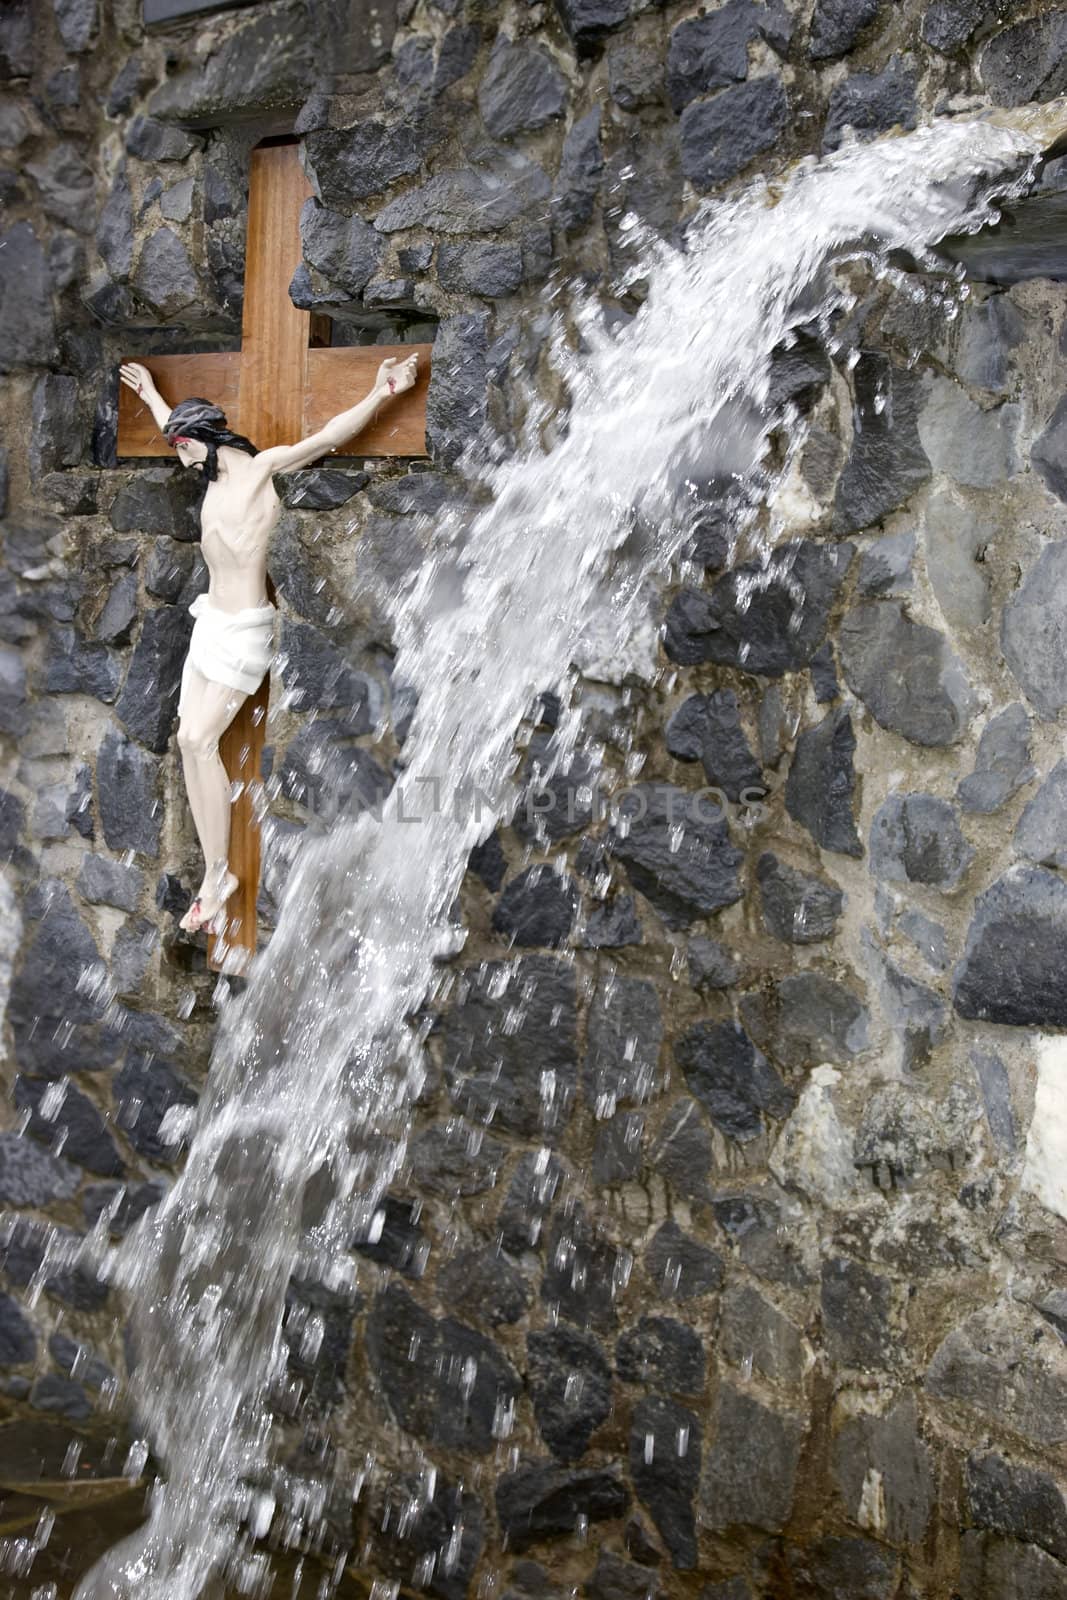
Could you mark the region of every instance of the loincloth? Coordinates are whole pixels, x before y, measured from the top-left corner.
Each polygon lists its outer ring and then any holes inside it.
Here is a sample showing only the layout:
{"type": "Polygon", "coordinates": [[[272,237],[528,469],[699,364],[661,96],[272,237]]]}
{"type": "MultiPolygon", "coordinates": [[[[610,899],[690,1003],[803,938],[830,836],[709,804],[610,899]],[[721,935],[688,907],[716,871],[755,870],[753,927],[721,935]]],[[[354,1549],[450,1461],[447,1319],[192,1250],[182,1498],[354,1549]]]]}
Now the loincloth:
{"type": "Polygon", "coordinates": [[[190,613],[195,619],[182,679],[178,710],[184,700],[189,668],[193,668],[206,679],[248,694],[253,694],[270,668],[273,651],[273,638],[276,609],[273,605],[245,609],[232,613],[221,610],[211,604],[207,595],[200,595],[190,607],[190,613]]]}

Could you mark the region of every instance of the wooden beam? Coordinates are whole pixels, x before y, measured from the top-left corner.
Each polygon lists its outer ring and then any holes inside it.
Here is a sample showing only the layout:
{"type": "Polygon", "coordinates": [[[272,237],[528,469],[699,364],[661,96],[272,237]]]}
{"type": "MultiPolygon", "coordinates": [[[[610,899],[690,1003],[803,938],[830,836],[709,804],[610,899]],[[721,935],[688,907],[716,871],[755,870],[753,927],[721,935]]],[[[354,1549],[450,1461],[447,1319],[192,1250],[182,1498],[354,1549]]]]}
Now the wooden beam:
{"type": "MultiPolygon", "coordinates": [[[[172,407],[183,399],[199,395],[220,406],[231,422],[238,403],[239,375],[242,358],[240,352],[133,357],[148,369],[162,397],[172,407]]],[[[117,455],[121,458],[158,457],[176,460],[146,405],[126,384],[119,384],[117,455]]]]}
{"type": "Polygon", "coordinates": [[[402,359],[416,352],[419,358],[419,377],[413,389],[382,406],[379,418],[363,430],[353,442],[337,451],[340,455],[414,457],[426,455],[425,416],[432,344],[315,348],[307,351],[307,382],[302,432],[305,436],[323,426],[330,418],[358,403],[372,386],[380,364],[388,356],[402,359]]]}

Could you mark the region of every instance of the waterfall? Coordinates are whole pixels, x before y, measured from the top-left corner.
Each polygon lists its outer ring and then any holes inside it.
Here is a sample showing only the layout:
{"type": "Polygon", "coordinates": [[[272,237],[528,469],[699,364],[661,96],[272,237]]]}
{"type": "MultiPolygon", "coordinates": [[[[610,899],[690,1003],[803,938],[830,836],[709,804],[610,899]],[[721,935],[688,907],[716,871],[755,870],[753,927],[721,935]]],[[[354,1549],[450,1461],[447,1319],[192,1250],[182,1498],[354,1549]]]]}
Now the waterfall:
{"type": "MultiPolygon", "coordinates": [[[[253,1537],[271,1520],[266,1472],[272,1403],[285,1381],[285,1291],[295,1270],[336,1287],[352,1281],[351,1239],[367,1229],[404,1155],[409,1106],[422,1080],[423,1008],[462,936],[449,918],[471,851],[516,802],[516,736],[538,695],[567,679],[595,615],[603,652],[624,658],[649,580],[684,557],[700,483],[731,484],[740,519],[766,489],[770,358],[798,325],[814,325],[828,343],[850,293],[836,265],[859,257],[866,273],[890,271],[894,251],[926,263],[930,243],[988,221],[995,198],[1029,181],[1037,142],[983,121],[953,120],[803,164],[773,191],[759,183],[734,199],[703,202],[677,243],[642,240],[640,275],[648,295],[633,321],[609,331],[589,301],[547,303],[554,322],[552,359],[570,406],[557,417],[531,395],[524,443],[468,467],[481,483],[477,509],[446,511],[435,529],[432,555],[394,604],[397,670],[417,704],[394,786],[377,813],[338,814],[327,831],[302,845],[289,879],[278,925],[243,994],[225,1007],[205,1092],[185,1131],[190,1143],[185,1169],[160,1206],[104,1257],[102,1269],[130,1305],[136,1354],[127,1391],[139,1428],[165,1469],[144,1528],[101,1561],[76,1591],[80,1599],[195,1600],[219,1574],[253,1594],[261,1581],[253,1537]],[[301,1219],[306,1180],[321,1170],[331,1198],[310,1232],[301,1219]]],[[[580,706],[565,710],[555,745],[564,757],[579,736],[580,706]]],[[[782,531],[773,521],[759,535],[767,549],[782,531]]]]}

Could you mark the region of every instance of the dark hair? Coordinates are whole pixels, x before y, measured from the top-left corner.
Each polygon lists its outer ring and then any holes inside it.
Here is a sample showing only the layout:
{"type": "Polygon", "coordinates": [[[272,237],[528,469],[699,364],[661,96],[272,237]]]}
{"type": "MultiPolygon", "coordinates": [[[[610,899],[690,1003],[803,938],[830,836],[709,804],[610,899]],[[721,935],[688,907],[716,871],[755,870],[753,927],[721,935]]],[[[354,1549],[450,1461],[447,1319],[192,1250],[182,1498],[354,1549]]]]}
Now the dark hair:
{"type": "Polygon", "coordinates": [[[174,436],[184,436],[205,444],[208,452],[203,475],[209,482],[217,479],[217,453],[220,446],[229,446],[253,455],[258,453],[256,447],[244,436],[234,433],[228,428],[225,415],[219,407],[203,398],[193,397],[179,402],[171,411],[161,431],[171,444],[174,436]]]}

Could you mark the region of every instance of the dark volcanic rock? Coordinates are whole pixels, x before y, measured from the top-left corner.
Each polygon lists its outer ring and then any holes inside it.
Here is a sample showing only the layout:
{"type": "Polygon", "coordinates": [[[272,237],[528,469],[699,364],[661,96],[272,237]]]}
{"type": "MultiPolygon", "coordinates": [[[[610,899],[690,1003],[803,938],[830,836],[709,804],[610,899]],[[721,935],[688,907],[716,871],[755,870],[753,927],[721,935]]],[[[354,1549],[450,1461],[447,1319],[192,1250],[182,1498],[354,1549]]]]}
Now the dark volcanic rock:
{"type": "Polygon", "coordinates": [[[679,113],[692,101],[712,91],[744,80],[748,72],[748,43],[757,36],[756,9],[748,0],[729,0],[721,9],[680,22],[671,32],[667,63],[667,86],[673,108],[679,113]]]}
{"type": "Polygon", "coordinates": [[[568,1116],[577,1077],[575,972],[566,963],[547,956],[526,956],[509,967],[494,962],[484,973],[475,968],[467,974],[467,993],[441,1018],[442,1062],[453,1101],[477,1121],[490,1120],[511,1132],[533,1137],[545,1126],[555,1128],[568,1116]],[[551,1097],[541,1101],[551,1085],[551,1097]]]}
{"type": "Polygon", "coordinates": [[[90,694],[107,705],[116,699],[121,679],[120,658],[104,645],[84,640],[74,627],[59,626],[52,629],[45,666],[43,687],[50,694],[90,694]]]}
{"type": "Polygon", "coordinates": [[[146,162],[182,161],[198,147],[198,141],[179,127],[171,126],[144,115],[136,115],[129,126],[126,135],[126,147],[128,154],[146,162]]]}
{"type": "Polygon", "coordinates": [[[64,1087],[62,1102],[57,1111],[45,1118],[40,1109],[42,1097],[49,1086],[44,1080],[19,1076],[15,1083],[14,1100],[18,1109],[29,1113],[28,1133],[48,1146],[60,1140],[64,1158],[105,1177],[123,1176],[125,1167],[103,1117],[90,1099],[69,1083],[64,1087]]]}
{"type": "Polygon", "coordinates": [[[1067,636],[1060,623],[1067,598],[1067,540],[1046,545],[1024,580],[1005,606],[1002,620],[1001,641],[1005,659],[1028,698],[1042,718],[1053,719],[1067,704],[1067,636]]]}
{"type": "Polygon", "coordinates": [[[15,1299],[7,1294],[0,1293],[0,1366],[6,1367],[27,1364],[35,1360],[37,1349],[37,1339],[32,1325],[15,1299]]]}
{"type": "Polygon", "coordinates": [[[676,1570],[691,1570],[698,1563],[694,1503],[701,1472],[702,1428],[698,1417],[675,1401],[649,1395],[634,1407],[629,1444],[630,1474],[638,1497],[649,1511],[669,1551],[676,1570]]]}
{"type": "Polygon", "coordinates": [[[1067,866],[1067,761],[1060,761],[1048,775],[1041,787],[1022,812],[1014,833],[1013,843],[1016,854],[1040,864],[1059,867],[1067,866]]]}
{"type": "Polygon", "coordinates": [[[994,1451],[984,1455],[977,1450],[968,1457],[966,1465],[966,1491],[971,1520],[976,1526],[1041,1547],[1061,1562],[1067,1563],[1067,1507],[1062,1490],[1051,1475],[1009,1460],[994,1451]]]}
{"type": "Polygon", "coordinates": [[[486,1511],[476,1494],[436,1475],[430,1495],[424,1478],[413,1474],[389,1481],[382,1506],[377,1510],[373,1540],[374,1558],[395,1578],[409,1581],[413,1569],[433,1573],[425,1584],[425,1592],[439,1600],[467,1600],[485,1541],[486,1511]]]}
{"type": "Polygon", "coordinates": [[[97,764],[97,778],[100,814],[106,843],[113,851],[131,850],[151,856],[158,855],[162,821],[162,808],[157,796],[160,763],[117,729],[110,727],[102,742],[97,764]]]}
{"type": "Polygon", "coordinates": [[[956,973],[953,996],[955,1008],[961,1016],[1016,1026],[1059,1027],[1067,1025],[1067,997],[1060,977],[1067,954],[1067,885],[1055,874],[1039,867],[1019,866],[1010,869],[977,899],[963,955],[956,973]]]}
{"type": "Polygon", "coordinates": [[[802,1549],[791,1547],[788,1552],[790,1576],[796,1593],[856,1597],[865,1600],[893,1600],[899,1592],[900,1568],[897,1554],[867,1538],[827,1536],[802,1549]]]}
{"type": "Polygon", "coordinates": [[[301,212],[300,225],[304,259],[342,292],[342,297],[357,297],[378,269],[384,250],[384,242],[377,231],[357,215],[351,216],[330,209],[310,196],[305,202],[301,212]]]}
{"type": "Polygon", "coordinates": [[[951,889],[957,885],[974,859],[975,851],[962,833],[957,812],[949,802],[924,793],[889,796],[876,814],[871,828],[870,871],[893,881],[909,881],[951,889]]]}
{"type": "Polygon", "coordinates": [[[718,1532],[738,1525],[761,1528],[769,1532],[779,1532],[789,1519],[805,1428],[801,1419],[791,1413],[770,1409],[751,1394],[726,1382],[720,1386],[709,1433],[709,1444],[701,1490],[701,1522],[718,1532]]]}
{"type": "Polygon", "coordinates": [[[588,55],[600,39],[627,20],[631,9],[631,0],[556,0],[556,6],[565,27],[574,41],[580,55],[588,55]]]}
{"type": "Polygon", "coordinates": [[[482,1128],[474,1128],[455,1118],[420,1132],[412,1142],[410,1155],[413,1177],[421,1189],[448,1197],[467,1196],[483,1192],[493,1186],[507,1153],[504,1145],[486,1135],[482,1128]]]}
{"type": "Polygon", "coordinates": [[[869,527],[903,504],[931,475],[930,463],[921,446],[917,423],[920,400],[920,378],[893,365],[882,353],[863,351],[853,373],[854,399],[852,450],[838,484],[834,510],[834,531],[840,535],[869,527]]]}
{"type": "Polygon", "coordinates": [[[980,738],[973,773],[961,780],[956,792],[964,811],[977,814],[990,814],[999,808],[1020,788],[1036,776],[1036,769],[1031,760],[1032,727],[1030,718],[1021,703],[1009,706],[990,719],[980,738]]]}
{"type": "Polygon", "coordinates": [[[895,1543],[919,1545],[925,1536],[934,1502],[934,1478],[930,1453],[920,1435],[918,1410],[914,1396],[908,1393],[883,1414],[861,1413],[846,1416],[834,1439],[834,1471],[847,1505],[859,1506],[870,1475],[877,1472],[881,1483],[885,1508],[884,1534],[895,1543]]]}
{"type": "Polygon", "coordinates": [[[696,1101],[683,1097],[674,1103],[665,1117],[650,1157],[650,1164],[665,1177],[677,1192],[701,1200],[709,1199],[708,1179],[714,1163],[712,1138],[696,1101]]]}
{"type": "Polygon", "coordinates": [[[832,90],[822,147],[827,150],[837,149],[842,141],[845,129],[852,128],[860,139],[871,138],[898,125],[907,130],[914,129],[917,119],[916,76],[895,56],[880,74],[854,73],[832,90]]]}
{"type": "Polygon", "coordinates": [[[427,395],[427,441],[434,459],[447,467],[453,466],[467,446],[476,438],[485,422],[487,403],[487,317],[485,312],[450,317],[440,324],[434,343],[432,375],[427,395]]]}
{"type": "Polygon", "coordinates": [[[325,129],[307,134],[304,141],[310,167],[317,181],[322,202],[343,212],[354,202],[380,192],[399,178],[416,172],[438,136],[431,124],[421,117],[405,120],[393,126],[377,120],[364,121],[349,129],[325,129]]]}
{"type": "Polygon", "coordinates": [[[511,1549],[521,1552],[545,1540],[574,1534],[581,1518],[587,1525],[620,1519],[629,1507],[630,1493],[620,1476],[609,1470],[582,1470],[533,1461],[525,1461],[516,1469],[497,1479],[495,1497],[498,1521],[511,1549]]]}
{"type": "Polygon", "coordinates": [[[523,262],[521,249],[517,244],[481,241],[473,243],[441,244],[438,248],[436,266],[438,280],[444,288],[490,298],[501,298],[512,294],[521,286],[523,279],[523,262]]]}
{"type": "Polygon", "coordinates": [[[58,469],[79,465],[83,443],[83,432],[78,413],[78,387],[76,379],[64,374],[47,374],[38,379],[33,388],[31,417],[32,429],[29,453],[31,471],[35,480],[58,469]]]}
{"type": "Polygon", "coordinates": [[[772,852],[764,852],[757,863],[757,875],[765,924],[776,937],[797,944],[815,943],[832,936],[843,907],[843,893],[839,888],[820,877],[803,872],[778,859],[772,852]]]}
{"type": "Polygon", "coordinates": [[[981,58],[980,69],[983,82],[995,104],[1007,106],[1021,105],[1034,100],[1044,102],[1064,93],[1067,88],[1067,11],[1059,9],[1046,11],[999,32],[988,44],[981,58]]]}
{"type": "Polygon", "coordinates": [[[787,125],[790,105],[782,82],[776,76],[765,76],[725,89],[710,100],[692,102],[683,112],[680,124],[682,171],[697,190],[708,191],[741,173],[754,159],[773,146],[787,125]]]}
{"type": "Polygon", "coordinates": [[[30,222],[18,221],[5,231],[0,241],[0,371],[25,366],[45,365],[54,359],[55,352],[55,325],[52,301],[52,282],[44,251],[30,222]]]}
{"type": "Polygon", "coordinates": [[[521,1379],[491,1340],[451,1318],[437,1320],[421,1308],[400,1283],[392,1282],[377,1294],[367,1322],[366,1345],[369,1364],[399,1424],[408,1432],[428,1444],[483,1454],[492,1448],[494,1420],[498,1406],[515,1401],[522,1389],[521,1379]]]}
{"type": "Polygon", "coordinates": [[[615,1297],[620,1265],[619,1251],[603,1234],[581,1206],[566,1203],[554,1218],[546,1240],[547,1265],[541,1285],[541,1298],[556,1310],[561,1317],[581,1327],[611,1329],[616,1321],[615,1297]]]}
{"type": "Polygon", "coordinates": [[[786,1117],[792,1109],[794,1097],[742,1028],[734,1021],[698,1023],[675,1040],[674,1053],[693,1095],[705,1106],[712,1120],[728,1137],[743,1142],[758,1136],[763,1127],[762,1112],[779,1119],[786,1117]]]}
{"type": "Polygon", "coordinates": [[[380,711],[381,689],[374,679],[354,668],[343,651],[328,636],[309,624],[285,619],[282,624],[278,649],[278,666],[293,709],[303,711],[313,709],[343,711],[345,723],[354,736],[373,732],[380,711]]]}
{"type": "Polygon", "coordinates": [[[708,695],[691,695],[671,717],[666,730],[667,750],[681,760],[701,760],[709,785],[722,789],[729,799],[738,802],[745,789],[762,788],[762,776],[741,724],[736,694],[730,689],[719,689],[708,695]]]}
{"type": "Polygon", "coordinates": [[[130,1051],[114,1081],[113,1090],[117,1108],[117,1121],[136,1150],[148,1159],[162,1165],[172,1165],[182,1152],[180,1143],[163,1142],[158,1133],[165,1114],[174,1106],[194,1105],[197,1097],[190,1084],[178,1074],[170,1064],[156,1056],[130,1051]]]}
{"type": "Polygon", "coordinates": [[[507,138],[519,132],[541,128],[562,114],[567,100],[566,82],[549,53],[539,46],[514,43],[505,33],[498,36],[479,88],[478,103],[486,127],[495,138],[507,138]]]}
{"type": "Polygon", "coordinates": [[[895,1337],[891,1321],[892,1303],[892,1284],[889,1279],[871,1272],[859,1263],[840,1256],[823,1262],[821,1296],[824,1341],[832,1359],[841,1365],[863,1369],[886,1367],[895,1349],[895,1337]]]}
{"type": "Polygon", "coordinates": [[[621,1381],[678,1394],[693,1395],[702,1393],[705,1381],[706,1357],[700,1337],[695,1330],[672,1318],[656,1316],[645,1316],[620,1336],[616,1350],[616,1368],[621,1381]]]}
{"type": "Polygon", "coordinates": [[[792,541],[774,550],[767,565],[757,560],[742,563],[718,581],[709,595],[684,590],[672,604],[666,622],[665,649],[671,659],[687,665],[708,661],[767,676],[778,676],[808,663],[823,640],[832,603],[854,553],[852,545],[827,546],[808,541],[792,541]]]}
{"type": "Polygon", "coordinates": [[[68,1199],[75,1193],[80,1180],[77,1169],[67,1162],[44,1151],[35,1142],[13,1133],[0,1133],[0,1203],[16,1207],[44,1207],[55,1201],[68,1199]]]}
{"type": "Polygon", "coordinates": [[[558,1158],[543,1146],[537,1153],[526,1152],[519,1160],[497,1219],[500,1241],[504,1249],[520,1254],[535,1245],[540,1237],[544,1221],[552,1206],[564,1174],[564,1169],[558,1158]]]}
{"type": "Polygon", "coordinates": [[[944,634],[910,618],[899,600],[860,602],[843,619],[840,634],[841,661],[847,682],[881,725],[924,747],[952,744],[964,736],[975,708],[975,696],[959,660],[952,652],[944,634]]]}
{"type": "Polygon", "coordinates": [[[319,30],[309,26],[306,12],[300,7],[272,4],[246,17],[200,62],[191,53],[190,64],[168,79],[149,97],[148,110],[152,116],[197,127],[212,127],[260,115],[266,110],[298,107],[312,86],[324,41],[319,30]]]}
{"type": "Polygon", "coordinates": [[[589,1008],[582,1079],[587,1101],[601,1117],[612,1113],[618,1104],[646,1102],[655,1087],[659,1055],[664,1031],[661,1008],[655,987],[645,980],[623,977],[613,972],[600,982],[589,1008]]]}
{"type": "Polygon", "coordinates": [[[662,1298],[684,1301],[698,1298],[721,1289],[724,1279],[724,1265],[722,1257],[716,1252],[683,1232],[674,1220],[668,1220],[657,1230],[645,1253],[645,1271],[662,1298]]]}
{"type": "Polygon", "coordinates": [[[558,225],[565,230],[573,229],[588,221],[592,214],[604,170],[604,160],[600,141],[601,121],[600,107],[596,107],[574,122],[564,141],[559,171],[553,195],[553,213],[558,225]]]}
{"type": "Polygon", "coordinates": [[[155,753],[163,753],[167,748],[176,712],[181,676],[193,624],[185,607],[164,606],[145,613],[124,686],[115,708],[118,716],[128,731],[155,753]]]}
{"type": "Polygon", "coordinates": [[[76,1066],[87,1067],[80,1048],[82,1042],[77,1032],[70,1041],[70,1055],[65,1048],[69,1027],[92,1024],[100,1017],[103,1005],[78,988],[83,967],[96,967],[100,959],[93,937],[79,916],[66,889],[54,881],[45,888],[38,903],[26,907],[32,918],[30,940],[12,980],[8,1013],[15,1041],[16,1062],[25,1071],[44,1076],[59,1076],[76,1066]]]}
{"type": "Polygon", "coordinates": [[[554,1455],[563,1460],[576,1460],[585,1452],[592,1434],[609,1415],[611,1404],[611,1369],[596,1340],[591,1336],[561,1327],[527,1335],[527,1380],[540,1434],[554,1455]]]}
{"type": "Polygon", "coordinates": [[[282,475],[276,485],[284,504],[289,508],[305,510],[330,510],[346,503],[368,483],[368,476],[365,472],[320,468],[282,475]]]}
{"type": "Polygon", "coordinates": [[[740,1003],[742,1019],[755,1042],[788,1070],[805,1071],[825,1062],[844,1066],[867,1046],[867,1014],[860,1000],[843,984],[813,971],[786,976],[767,990],[745,994],[740,1003]]]}
{"type": "Polygon", "coordinates": [[[805,826],[823,848],[859,858],[863,850],[856,827],[853,806],[856,782],[853,758],[856,743],[850,716],[846,709],[838,708],[813,727],[803,730],[799,737],[785,787],[785,805],[790,815],[805,826]]]}
{"type": "Polygon", "coordinates": [[[732,844],[727,823],[719,811],[708,816],[699,796],[664,784],[637,785],[624,794],[619,811],[630,823],[625,836],[619,828],[611,835],[611,852],[625,863],[632,883],[648,898],[670,926],[684,926],[742,898],[738,869],[744,854],[732,844]]]}
{"type": "Polygon", "coordinates": [[[495,1247],[462,1251],[439,1268],[437,1283],[443,1302],[469,1318],[494,1326],[514,1323],[520,1320],[528,1309],[532,1296],[530,1283],[522,1271],[495,1247]]]}
{"type": "Polygon", "coordinates": [[[557,947],[566,941],[576,914],[578,893],[574,882],[545,863],[529,867],[509,882],[499,900],[493,914],[492,927],[520,947],[557,947]]]}
{"type": "Polygon", "coordinates": [[[278,775],[284,792],[314,815],[328,820],[340,814],[357,815],[364,811],[379,809],[391,787],[391,778],[367,749],[354,744],[355,734],[349,722],[340,718],[310,720],[288,745],[284,761],[278,775]]]}
{"type": "Polygon", "coordinates": [[[882,0],[816,0],[811,29],[811,38],[808,51],[809,59],[819,61],[846,54],[851,51],[861,32],[876,19],[881,8],[882,0]]]}
{"type": "Polygon", "coordinates": [[[420,225],[436,232],[467,235],[496,232],[522,216],[541,217],[552,187],[541,167],[516,154],[495,146],[478,152],[467,167],[441,172],[384,207],[375,220],[375,227],[387,233],[420,225]]]}
{"type": "Polygon", "coordinates": [[[108,514],[111,525],[117,532],[170,537],[184,542],[197,541],[200,536],[199,511],[205,488],[197,473],[169,468],[149,468],[134,475],[115,497],[108,514]]]}

